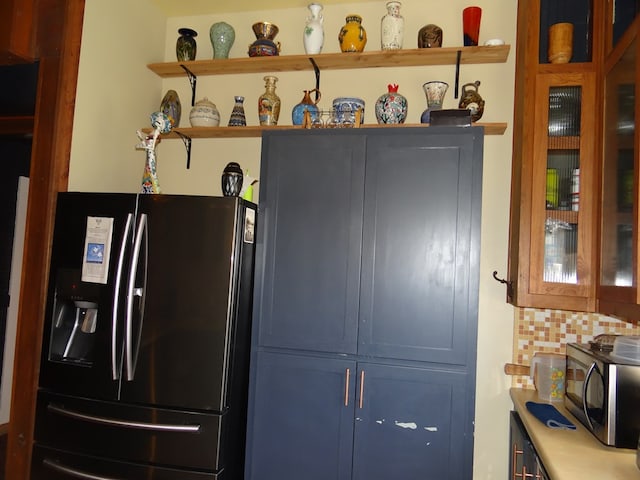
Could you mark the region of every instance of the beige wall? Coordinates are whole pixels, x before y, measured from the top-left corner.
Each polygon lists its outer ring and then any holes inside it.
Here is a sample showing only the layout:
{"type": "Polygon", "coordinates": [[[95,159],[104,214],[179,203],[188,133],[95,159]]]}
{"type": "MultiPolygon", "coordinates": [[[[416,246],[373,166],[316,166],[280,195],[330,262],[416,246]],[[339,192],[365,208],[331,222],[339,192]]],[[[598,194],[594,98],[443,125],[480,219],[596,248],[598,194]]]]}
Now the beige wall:
{"type": "MultiPolygon", "coordinates": [[[[164,92],[173,88],[179,93],[183,108],[181,126],[187,126],[191,95],[187,78],[160,79],[146,69],[146,63],[175,60],[175,41],[178,27],[188,26],[198,31],[198,59],[212,58],[212,50],[208,37],[209,26],[217,21],[225,20],[236,28],[236,39],[230,57],[245,57],[248,45],[255,39],[250,27],[255,21],[270,20],[281,28],[276,40],[281,42],[283,55],[304,53],[301,36],[307,9],[301,8],[165,19],[147,0],[107,2],[87,2],[71,161],[69,189],[89,191],[138,191],[144,164],[144,153],[133,148],[137,142],[136,129],[149,126],[148,114],[157,109],[164,92]]],[[[492,279],[493,270],[506,275],[515,50],[513,46],[506,64],[462,65],[460,83],[482,81],[479,92],[487,102],[483,122],[509,122],[505,135],[486,137],[485,142],[476,423],[474,479],[506,479],[508,462],[508,413],[511,407],[508,391],[510,380],[503,373],[503,364],[511,361],[514,310],[505,303],[505,288],[492,279]]],[[[207,139],[193,141],[191,168],[185,169],[186,155],[180,140],[164,141],[158,148],[158,172],[163,193],[220,195],[220,173],[228,161],[237,161],[254,176],[259,172],[260,139],[207,139]]],[[[455,66],[444,66],[332,71],[322,72],[320,108],[329,108],[335,96],[359,96],[367,102],[365,122],[375,123],[373,107],[378,96],[386,92],[388,83],[397,83],[409,102],[409,123],[417,123],[426,103],[421,85],[428,80],[445,80],[451,85],[443,107],[454,108],[458,105],[453,96],[455,66]]],[[[416,48],[418,28],[428,23],[436,23],[444,29],[444,47],[462,44],[461,11],[469,3],[459,0],[446,1],[403,0],[401,12],[405,19],[405,48],[416,48]]],[[[235,95],[244,95],[248,124],[257,124],[257,99],[264,89],[263,74],[198,77],[197,100],[205,96],[218,105],[224,125],[228,120],[235,95]]],[[[385,11],[383,2],[329,5],[324,9],[326,38],[323,53],[339,52],[337,35],[347,13],[359,13],[368,34],[367,50],[380,50],[380,19],[385,11]]],[[[511,0],[482,0],[474,3],[484,8],[480,41],[498,37],[515,46],[516,3],[511,0]]],[[[282,100],[281,124],[291,124],[290,110],[302,97],[302,91],[316,86],[313,72],[280,73],[277,91],[282,100]]]]}

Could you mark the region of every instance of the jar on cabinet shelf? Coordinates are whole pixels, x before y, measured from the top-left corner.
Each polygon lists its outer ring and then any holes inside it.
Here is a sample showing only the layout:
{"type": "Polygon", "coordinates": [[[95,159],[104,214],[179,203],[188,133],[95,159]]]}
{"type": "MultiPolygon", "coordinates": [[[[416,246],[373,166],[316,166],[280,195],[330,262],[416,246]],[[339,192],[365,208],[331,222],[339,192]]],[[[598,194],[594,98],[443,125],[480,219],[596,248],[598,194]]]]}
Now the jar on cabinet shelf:
{"type": "Polygon", "coordinates": [[[353,14],[346,17],[346,23],[340,30],[338,38],[342,52],[363,52],[367,41],[366,31],[362,25],[362,16],[353,14]]]}
{"type": "Polygon", "coordinates": [[[195,103],[194,107],[190,110],[189,119],[191,126],[196,127],[215,127],[219,125],[220,121],[220,117],[219,112],[215,104],[210,101],[205,96],[203,99],[195,103]]]}
{"type": "Polygon", "coordinates": [[[406,97],[398,93],[399,86],[396,84],[388,84],[388,92],[380,96],[376,102],[375,109],[376,119],[379,124],[401,124],[405,122],[407,115],[408,103],[406,97]]]}
{"type": "Polygon", "coordinates": [[[234,106],[227,126],[246,126],[246,117],[244,107],[244,96],[234,96],[234,106]]]}
{"type": "Polygon", "coordinates": [[[397,50],[402,48],[404,35],[404,19],[400,14],[401,3],[398,1],[391,1],[386,3],[387,14],[382,17],[381,22],[381,50],[397,50]]]}
{"type": "Polygon", "coordinates": [[[304,95],[302,100],[292,109],[292,125],[302,125],[304,122],[304,118],[305,112],[309,111],[311,123],[318,122],[319,112],[317,105],[321,97],[319,90],[314,89],[312,90],[304,90],[304,95]],[[315,103],[311,98],[312,93],[316,93],[316,98],[315,103]]]}
{"type": "Polygon", "coordinates": [[[213,50],[213,59],[225,59],[229,57],[229,53],[235,41],[235,30],[231,25],[225,22],[217,22],[210,26],[210,38],[213,50]]]}

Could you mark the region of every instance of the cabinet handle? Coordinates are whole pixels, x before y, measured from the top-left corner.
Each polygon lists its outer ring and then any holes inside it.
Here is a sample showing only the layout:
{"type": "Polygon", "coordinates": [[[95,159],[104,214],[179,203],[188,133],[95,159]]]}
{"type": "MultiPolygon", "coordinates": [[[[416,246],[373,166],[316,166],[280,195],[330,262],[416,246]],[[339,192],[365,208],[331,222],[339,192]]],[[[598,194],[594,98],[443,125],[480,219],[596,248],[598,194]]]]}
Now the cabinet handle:
{"type": "Polygon", "coordinates": [[[359,401],[359,408],[362,409],[363,407],[363,402],[364,382],[365,372],[366,371],[362,370],[360,376],[360,380],[359,401]]]}
{"type": "Polygon", "coordinates": [[[347,368],[345,374],[345,384],[344,401],[344,405],[348,407],[349,401],[349,392],[350,374],[350,370],[351,369],[347,368]]]}
{"type": "Polygon", "coordinates": [[[517,447],[516,443],[514,441],[513,445],[512,462],[512,479],[515,480],[519,477],[523,478],[524,476],[524,466],[523,469],[523,473],[517,473],[516,469],[517,467],[517,455],[522,454],[523,454],[523,450],[519,450],[517,447]]]}

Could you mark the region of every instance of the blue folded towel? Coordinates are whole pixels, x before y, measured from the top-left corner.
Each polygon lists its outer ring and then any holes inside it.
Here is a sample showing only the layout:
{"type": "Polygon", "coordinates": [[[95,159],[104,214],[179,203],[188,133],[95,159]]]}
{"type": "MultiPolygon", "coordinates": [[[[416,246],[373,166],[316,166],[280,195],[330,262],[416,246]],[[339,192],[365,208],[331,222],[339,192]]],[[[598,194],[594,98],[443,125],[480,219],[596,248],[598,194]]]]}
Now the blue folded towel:
{"type": "Polygon", "coordinates": [[[528,401],[526,405],[527,410],[545,425],[550,428],[557,429],[565,429],[574,430],[576,429],[575,425],[564,416],[552,405],[539,403],[528,401]]]}

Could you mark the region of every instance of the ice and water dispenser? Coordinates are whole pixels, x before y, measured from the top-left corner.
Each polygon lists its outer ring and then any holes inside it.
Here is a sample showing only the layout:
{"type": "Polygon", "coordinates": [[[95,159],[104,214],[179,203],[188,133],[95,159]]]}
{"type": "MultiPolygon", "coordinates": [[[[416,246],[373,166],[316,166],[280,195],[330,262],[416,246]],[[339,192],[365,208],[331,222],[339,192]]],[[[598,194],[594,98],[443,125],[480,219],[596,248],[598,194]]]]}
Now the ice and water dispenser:
{"type": "Polygon", "coordinates": [[[98,303],[100,286],[92,283],[81,282],[81,270],[61,269],[56,272],[55,297],[51,322],[49,361],[56,361],[77,363],[83,365],[90,365],[93,361],[92,357],[93,353],[97,328],[100,321],[98,303]]]}

